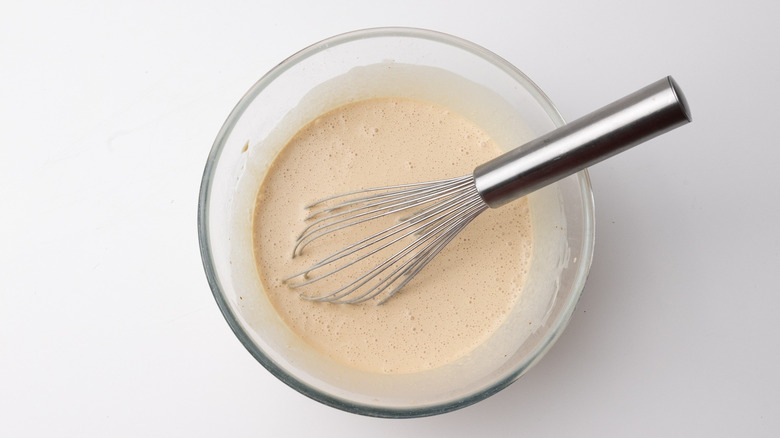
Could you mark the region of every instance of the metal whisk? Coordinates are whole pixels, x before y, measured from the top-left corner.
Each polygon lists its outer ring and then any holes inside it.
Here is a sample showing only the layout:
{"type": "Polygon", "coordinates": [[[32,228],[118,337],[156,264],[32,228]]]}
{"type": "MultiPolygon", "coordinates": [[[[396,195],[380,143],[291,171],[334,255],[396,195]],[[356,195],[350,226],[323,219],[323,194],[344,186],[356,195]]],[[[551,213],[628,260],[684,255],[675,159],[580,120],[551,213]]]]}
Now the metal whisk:
{"type": "Polygon", "coordinates": [[[327,283],[335,273],[350,269],[359,272],[350,276],[347,284],[327,285],[327,292],[314,295],[300,294],[307,300],[343,303],[359,303],[385,294],[377,303],[382,304],[400,290],[476,217],[489,208],[496,208],[643,142],[691,121],[691,115],[685,98],[675,81],[669,76],[621,99],[477,167],[473,174],[439,181],[391,186],[356,191],[325,198],[306,207],[312,212],[306,219],[309,223],[300,235],[295,245],[293,257],[301,255],[306,247],[316,240],[386,220],[375,230],[368,229],[351,244],[321,259],[306,269],[285,279],[289,287],[297,289],[315,283],[327,283]],[[400,212],[406,216],[395,220],[400,212]]]}

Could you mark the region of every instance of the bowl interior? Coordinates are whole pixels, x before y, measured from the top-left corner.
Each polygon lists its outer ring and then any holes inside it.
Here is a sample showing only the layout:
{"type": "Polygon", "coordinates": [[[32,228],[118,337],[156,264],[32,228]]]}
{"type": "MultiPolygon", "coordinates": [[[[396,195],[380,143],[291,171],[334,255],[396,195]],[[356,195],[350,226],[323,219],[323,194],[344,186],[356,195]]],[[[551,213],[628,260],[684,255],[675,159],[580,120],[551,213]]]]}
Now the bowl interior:
{"type": "Polygon", "coordinates": [[[529,195],[534,231],[534,254],[530,274],[520,302],[502,327],[484,344],[457,362],[429,371],[392,376],[359,371],[331,361],[311,349],[289,330],[270,304],[256,271],[252,245],[252,219],[257,190],[271,162],[288,140],[303,126],[324,112],[350,102],[373,97],[408,97],[441,105],[477,123],[507,151],[564,123],[545,95],[522,73],[502,59],[480,47],[448,35],[416,29],[383,28],[349,33],[318,43],[290,57],[255,84],[234,109],[216,139],[204,173],[199,206],[199,237],[204,266],[212,291],[228,323],[246,348],[271,372],[293,388],[317,400],[343,410],[372,416],[403,417],[430,415],[462,407],[493,394],[518,378],[544,354],[565,327],[582,289],[590,265],[593,241],[593,206],[587,173],[582,172],[529,195]]]}

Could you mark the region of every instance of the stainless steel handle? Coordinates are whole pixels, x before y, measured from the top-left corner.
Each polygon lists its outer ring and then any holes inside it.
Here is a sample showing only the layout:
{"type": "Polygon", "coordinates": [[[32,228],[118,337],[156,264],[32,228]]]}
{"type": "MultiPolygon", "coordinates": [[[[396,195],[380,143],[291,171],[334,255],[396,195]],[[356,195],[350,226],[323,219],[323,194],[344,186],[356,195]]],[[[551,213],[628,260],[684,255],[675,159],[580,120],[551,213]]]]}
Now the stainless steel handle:
{"type": "Polygon", "coordinates": [[[659,135],[692,121],[691,116],[685,97],[676,82],[669,76],[638,91],[544,135],[477,167],[474,172],[476,188],[486,203],[493,208],[498,207],[659,135]]]}

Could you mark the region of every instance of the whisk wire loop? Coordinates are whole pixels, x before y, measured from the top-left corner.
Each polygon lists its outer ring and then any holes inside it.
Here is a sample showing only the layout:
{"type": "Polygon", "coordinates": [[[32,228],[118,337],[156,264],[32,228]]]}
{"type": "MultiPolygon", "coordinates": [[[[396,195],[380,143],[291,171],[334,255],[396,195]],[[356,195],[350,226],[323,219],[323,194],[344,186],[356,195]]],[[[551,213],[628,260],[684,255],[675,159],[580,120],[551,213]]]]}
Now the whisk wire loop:
{"type": "Polygon", "coordinates": [[[283,279],[288,286],[295,289],[310,285],[351,267],[411,238],[415,239],[347,284],[328,292],[310,295],[302,293],[300,297],[313,301],[348,303],[357,303],[370,300],[385,292],[386,296],[378,304],[383,303],[404,286],[446,246],[463,228],[488,207],[477,192],[471,175],[451,179],[355,191],[330,197],[310,204],[310,208],[321,207],[307,217],[314,221],[303,231],[295,245],[295,253],[301,255],[304,247],[327,234],[411,210],[416,210],[392,225],[346,246],[320,259],[306,269],[283,279]],[[326,206],[335,200],[341,201],[334,205],[326,206]]]}

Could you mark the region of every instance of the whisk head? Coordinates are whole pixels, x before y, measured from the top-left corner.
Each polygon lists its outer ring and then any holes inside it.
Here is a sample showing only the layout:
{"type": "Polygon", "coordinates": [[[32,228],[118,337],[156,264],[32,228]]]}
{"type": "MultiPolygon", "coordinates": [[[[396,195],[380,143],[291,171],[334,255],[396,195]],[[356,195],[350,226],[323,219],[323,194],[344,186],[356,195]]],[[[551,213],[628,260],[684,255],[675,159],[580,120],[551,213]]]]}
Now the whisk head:
{"type": "Polygon", "coordinates": [[[307,206],[310,213],[306,219],[307,225],[297,239],[293,252],[294,258],[325,247],[330,247],[330,253],[303,270],[283,280],[292,289],[301,289],[301,297],[308,300],[339,303],[360,303],[382,295],[377,304],[382,304],[400,290],[475,218],[489,207],[476,190],[473,174],[458,178],[353,191],[320,200],[307,206]],[[337,248],[338,242],[346,242],[343,246],[337,248]]]}

